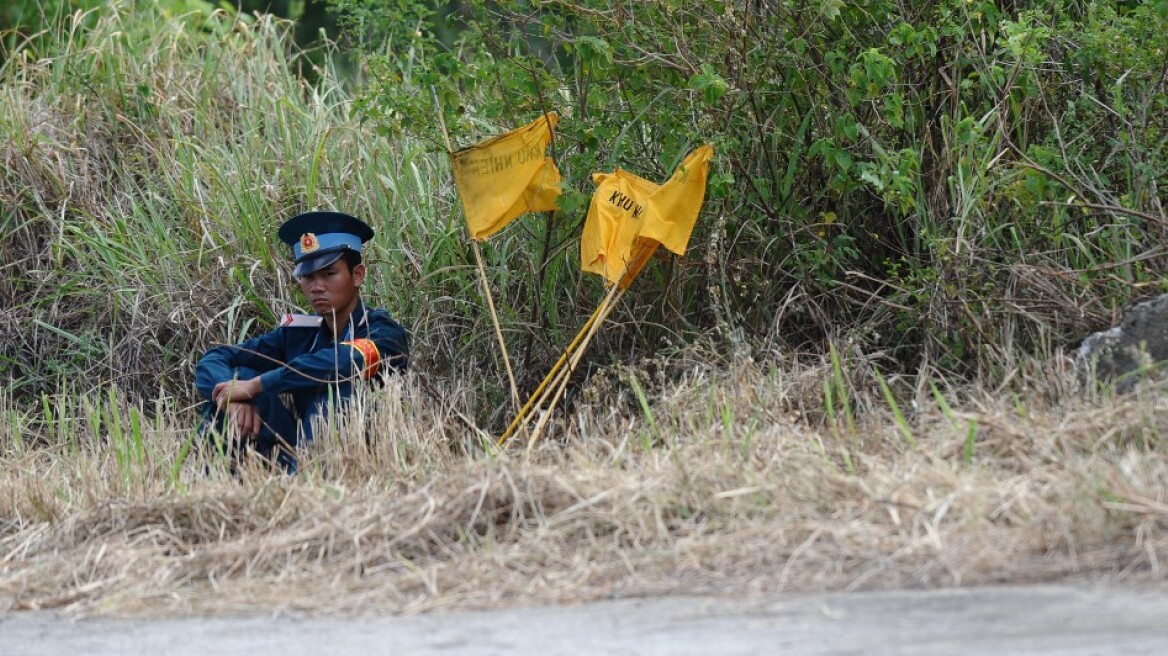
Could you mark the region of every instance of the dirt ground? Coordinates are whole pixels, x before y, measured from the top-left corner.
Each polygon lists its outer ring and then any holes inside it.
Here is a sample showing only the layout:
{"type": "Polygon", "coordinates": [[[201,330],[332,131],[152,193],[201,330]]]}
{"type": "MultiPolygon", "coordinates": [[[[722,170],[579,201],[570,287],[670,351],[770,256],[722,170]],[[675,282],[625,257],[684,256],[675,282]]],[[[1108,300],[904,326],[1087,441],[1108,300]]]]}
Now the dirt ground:
{"type": "Polygon", "coordinates": [[[335,654],[488,655],[583,654],[595,655],[778,654],[790,655],[871,654],[1001,656],[1010,654],[1139,656],[1168,654],[1168,588],[1149,586],[1059,585],[810,594],[742,598],[699,596],[676,596],[617,600],[575,605],[353,618],[319,617],[196,617],[144,620],[94,619],[76,620],[45,612],[0,614],[0,652],[3,656],[101,654],[335,654]]]}

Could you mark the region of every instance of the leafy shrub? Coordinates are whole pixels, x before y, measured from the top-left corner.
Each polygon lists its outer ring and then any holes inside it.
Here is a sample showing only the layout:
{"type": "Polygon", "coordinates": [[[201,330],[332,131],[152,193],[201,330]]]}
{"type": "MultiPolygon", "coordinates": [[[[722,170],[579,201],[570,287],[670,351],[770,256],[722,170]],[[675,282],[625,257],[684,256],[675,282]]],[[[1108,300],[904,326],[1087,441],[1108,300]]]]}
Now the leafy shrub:
{"type": "MultiPolygon", "coordinates": [[[[839,337],[903,370],[929,363],[965,373],[992,372],[1014,349],[1067,344],[1109,321],[1123,304],[1163,288],[1165,121],[1164,33],[1168,3],[857,3],[579,2],[428,4],[347,0],[340,4],[352,40],[369,52],[355,103],[326,66],[312,85],[296,76],[302,55],[290,53],[290,25],[265,19],[249,24],[224,13],[179,11],[148,1],[110,3],[48,35],[35,56],[11,57],[0,70],[0,338],[0,376],[22,395],[53,389],[57,380],[128,383],[131,392],[189,398],[189,366],[210,342],[235,341],[289,308],[291,281],[270,235],[283,216],[310,207],[344,207],[375,220],[383,237],[369,295],[400,313],[415,330],[419,368],[439,377],[500,369],[447,169],[434,96],[457,144],[466,144],[552,108],[563,116],[554,149],[570,187],[557,214],[523,219],[484,249],[521,378],[536,382],[600,298],[600,282],[579,274],[576,247],[594,171],[623,167],[659,180],[696,144],[710,140],[718,153],[702,218],[685,259],[662,256],[646,270],[591,353],[594,361],[635,358],[700,342],[733,354],[822,347],[839,337]]],[[[503,407],[502,378],[485,375],[475,402],[488,413],[503,407]]]]}
{"type": "MultiPolygon", "coordinates": [[[[590,193],[589,173],[619,166],[659,179],[695,144],[710,140],[718,152],[707,203],[687,261],[665,263],[648,274],[632,318],[689,332],[717,328],[761,348],[814,346],[829,337],[847,337],[891,355],[905,368],[926,361],[969,373],[996,362],[1008,348],[1072,342],[1112,318],[1117,308],[1162,286],[1166,123],[1163,39],[1168,23],[1168,3],[986,2],[975,0],[916,2],[818,0],[802,3],[552,1],[508,3],[336,0],[352,31],[369,51],[369,88],[356,110],[385,134],[415,134],[440,148],[434,96],[458,142],[464,144],[553,108],[563,117],[554,150],[572,188],[543,236],[532,221],[514,237],[536,252],[542,239],[566,248],[544,252],[528,273],[556,265],[565,271],[550,294],[569,312],[578,311],[572,244],[590,193]]],[[[630,338],[644,350],[655,350],[665,332],[650,328],[630,338]]]]}
{"type": "MultiPolygon", "coordinates": [[[[113,4],[63,24],[35,57],[12,57],[0,71],[0,291],[0,377],[9,392],[26,397],[65,388],[85,390],[114,383],[140,397],[172,396],[187,401],[191,395],[189,369],[195,357],[214,342],[235,342],[289,309],[289,276],[271,236],[280,219],[308,207],[349,205],[348,196],[366,200],[353,210],[375,216],[373,195],[352,190],[368,180],[344,174],[352,162],[372,159],[363,148],[377,147],[346,122],[342,98],[332,98],[327,81],[313,89],[293,72],[298,60],[289,54],[289,24],[267,18],[249,23],[205,5],[202,12],[145,1],[113,4]]],[[[394,179],[386,172],[369,168],[369,174],[394,179]]]]}

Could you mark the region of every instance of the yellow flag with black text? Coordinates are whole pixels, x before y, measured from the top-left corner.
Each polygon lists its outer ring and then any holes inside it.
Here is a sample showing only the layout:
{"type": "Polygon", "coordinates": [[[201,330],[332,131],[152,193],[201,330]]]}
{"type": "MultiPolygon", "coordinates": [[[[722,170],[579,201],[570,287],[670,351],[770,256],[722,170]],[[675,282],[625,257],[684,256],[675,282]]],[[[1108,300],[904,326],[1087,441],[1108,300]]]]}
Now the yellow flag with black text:
{"type": "Polygon", "coordinates": [[[704,198],[709,162],[713,154],[712,146],[705,144],[692,151],[683,161],[668,181],[660,185],[618,168],[613,173],[593,173],[593,180],[597,187],[592,198],[581,237],[581,266],[584,271],[602,275],[609,281],[627,288],[659,245],[679,255],[684,255],[704,198]]]}
{"type": "Polygon", "coordinates": [[[554,210],[561,191],[561,177],[553,159],[544,155],[558,121],[556,113],[548,113],[525,126],[452,153],[452,166],[472,238],[481,241],[496,233],[522,213],[554,210]]]}

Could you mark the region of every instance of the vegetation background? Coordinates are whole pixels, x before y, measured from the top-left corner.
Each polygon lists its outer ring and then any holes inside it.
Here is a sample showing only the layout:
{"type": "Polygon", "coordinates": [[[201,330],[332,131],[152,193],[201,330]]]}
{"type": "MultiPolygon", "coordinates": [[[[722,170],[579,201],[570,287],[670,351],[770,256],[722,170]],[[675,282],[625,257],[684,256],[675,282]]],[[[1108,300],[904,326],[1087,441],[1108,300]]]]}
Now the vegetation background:
{"type": "Polygon", "coordinates": [[[1087,573],[1159,575],[1165,547],[1165,410],[1156,395],[1123,397],[1077,385],[1066,354],[1090,331],[1108,326],[1128,304],[1165,290],[1164,189],[1168,140],[1168,2],[841,2],[432,2],[360,0],[218,3],[201,0],[19,0],[0,10],[0,509],[0,587],[17,607],[127,608],[154,598],[203,605],[223,586],[251,595],[343,577],[335,602],[355,588],[399,605],[440,605],[449,591],[480,604],[532,594],[553,598],[665,589],[665,580],[750,581],[777,586],[925,585],[1087,573]],[[193,364],[207,347],[263,331],[300,300],[274,228],[297,211],[336,206],[370,219],[379,232],[367,294],[413,330],[416,372],[367,403],[379,412],[351,418],[373,445],[341,425],[303,476],[278,480],[257,469],[237,481],[192,449],[193,364]],[[601,298],[602,283],[578,272],[577,240],[595,172],[619,166],[661,180],[694,145],[711,141],[716,151],[706,203],[686,257],[659,256],[643,273],[591,350],[551,444],[528,457],[483,451],[482,440],[504,427],[512,412],[436,118],[440,111],[460,146],[518,125],[549,109],[562,116],[554,150],[568,185],[559,212],[522,218],[483,248],[521,386],[530,391],[601,298]]]}
{"type": "Polygon", "coordinates": [[[1168,3],[813,2],[809,3],[536,3],[276,2],[265,7],[301,20],[284,27],[276,60],[249,74],[242,49],[256,1],[218,12],[204,1],[139,4],[28,1],[4,9],[8,94],[69,116],[68,144],[93,164],[83,173],[72,156],[51,171],[30,164],[39,149],[65,145],[40,139],[28,109],[10,104],[5,113],[9,155],[5,174],[6,336],[0,351],[15,392],[36,396],[83,370],[93,382],[122,380],[142,394],[165,392],[188,401],[191,358],[213,339],[233,340],[285,308],[282,255],[266,237],[282,216],[335,203],[372,216],[384,232],[381,299],[414,326],[424,368],[442,378],[459,365],[483,371],[484,404],[499,406],[499,369],[474,285],[437,127],[435,94],[459,145],[473,142],[551,109],[565,117],[554,148],[569,185],[561,212],[525,219],[486,248],[521,377],[530,389],[597,301],[601,286],[577,273],[576,240],[591,191],[589,173],[618,166],[662,179],[692,146],[708,140],[718,149],[708,199],[687,258],[658,258],[595,351],[592,362],[636,361],[703,342],[712,357],[824,351],[832,339],[879,358],[884,369],[1000,379],[1017,353],[1066,348],[1114,319],[1124,306],[1164,289],[1165,44],[1168,3]],[[186,25],[176,44],[209,69],[185,72],[200,91],[172,89],[144,55],[163,46],[138,26],[161,21],[186,25]],[[88,57],[94,21],[120,5],[120,53],[88,57]],[[268,112],[232,116],[249,105],[247,75],[262,76],[268,112]],[[90,239],[131,235],[138,253],[102,254],[90,239]],[[41,31],[41,24],[74,26],[70,10],[92,6],[62,44],[41,31]],[[280,114],[314,102],[316,115],[298,132],[280,114]],[[331,66],[326,27],[349,55],[341,76],[331,66]],[[212,334],[197,328],[232,307],[232,329],[212,334]],[[186,305],[160,294],[182,294],[194,284],[206,294],[186,305]],[[132,274],[150,261],[171,265],[132,274]],[[143,354],[118,358],[119,346],[143,354]]]}

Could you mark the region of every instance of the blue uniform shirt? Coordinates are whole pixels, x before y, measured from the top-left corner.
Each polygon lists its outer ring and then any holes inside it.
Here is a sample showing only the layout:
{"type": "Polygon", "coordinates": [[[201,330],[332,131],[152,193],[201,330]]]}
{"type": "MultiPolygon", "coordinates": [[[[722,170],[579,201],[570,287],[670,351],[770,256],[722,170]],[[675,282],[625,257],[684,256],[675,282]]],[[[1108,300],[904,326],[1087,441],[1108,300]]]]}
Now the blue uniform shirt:
{"type": "MultiPolygon", "coordinates": [[[[359,378],[366,365],[361,350],[342,343],[358,339],[372,340],[380,354],[380,373],[404,372],[408,365],[408,335],[404,328],[383,309],[366,309],[363,301],[359,301],[351,316],[345,337],[335,342],[328,327],[322,322],[319,328],[305,327],[281,327],[237,345],[213,347],[200,359],[196,367],[195,387],[209,403],[214,385],[224,381],[260,376],[265,396],[290,393],[305,438],[311,440],[310,419],[321,411],[328,399],[346,399],[352,394],[352,381],[359,378]]],[[[299,442],[294,435],[281,435],[291,445],[299,442]]],[[[282,423],[266,417],[265,421],[273,426],[282,423]]]]}

